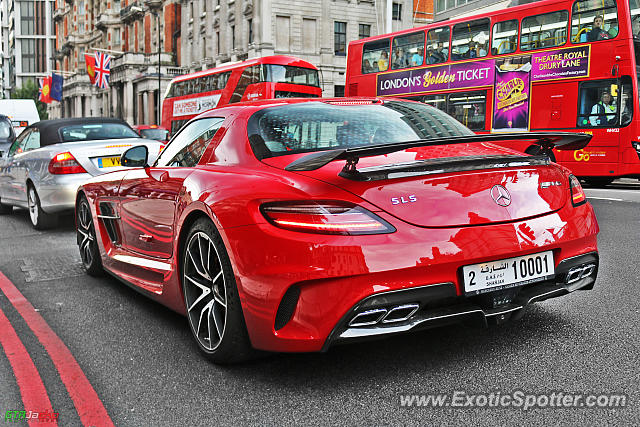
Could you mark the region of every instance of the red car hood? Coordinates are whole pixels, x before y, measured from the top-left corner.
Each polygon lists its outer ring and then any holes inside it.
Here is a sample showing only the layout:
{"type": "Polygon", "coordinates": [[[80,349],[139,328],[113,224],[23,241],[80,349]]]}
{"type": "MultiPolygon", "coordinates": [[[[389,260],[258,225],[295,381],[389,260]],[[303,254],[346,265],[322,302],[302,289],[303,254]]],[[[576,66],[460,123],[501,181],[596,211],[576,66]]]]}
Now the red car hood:
{"type": "MultiPolygon", "coordinates": [[[[569,185],[560,168],[554,165],[529,165],[444,173],[417,173],[413,176],[367,181],[354,180],[338,176],[346,162],[335,161],[315,171],[296,172],[339,187],[356,195],[398,218],[415,225],[427,227],[454,227],[516,221],[552,212],[560,209],[568,199],[569,185]],[[510,200],[508,206],[501,206],[493,198],[504,193],[499,189],[492,190],[498,184],[507,189],[510,200]]],[[[362,158],[357,163],[358,170],[375,167],[438,158],[478,156],[515,155],[519,153],[506,149],[501,149],[489,144],[467,144],[463,145],[416,148],[386,155],[362,158]]],[[[264,163],[283,169],[294,160],[304,155],[297,154],[265,159],[264,163]]]]}

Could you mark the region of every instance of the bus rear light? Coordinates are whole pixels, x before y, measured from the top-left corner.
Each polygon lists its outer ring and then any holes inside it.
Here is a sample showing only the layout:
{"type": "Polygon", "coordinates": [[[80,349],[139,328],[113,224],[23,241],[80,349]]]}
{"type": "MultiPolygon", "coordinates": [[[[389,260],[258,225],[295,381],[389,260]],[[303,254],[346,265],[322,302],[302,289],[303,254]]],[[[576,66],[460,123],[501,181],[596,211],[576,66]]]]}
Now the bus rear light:
{"type": "Polygon", "coordinates": [[[569,175],[570,187],[570,192],[572,204],[575,207],[586,203],[586,196],[584,192],[578,179],[573,175],[569,175]]]}
{"type": "Polygon", "coordinates": [[[261,210],[266,219],[277,227],[294,231],[324,234],[353,235],[380,234],[391,233],[396,231],[394,227],[381,218],[369,211],[359,206],[337,202],[301,202],[294,201],[290,202],[268,203],[261,206],[261,210]]]}
{"type": "Polygon", "coordinates": [[[77,161],[73,155],[69,152],[65,152],[55,155],[51,160],[49,164],[48,169],[51,174],[67,174],[86,173],[86,171],[77,161]]]}

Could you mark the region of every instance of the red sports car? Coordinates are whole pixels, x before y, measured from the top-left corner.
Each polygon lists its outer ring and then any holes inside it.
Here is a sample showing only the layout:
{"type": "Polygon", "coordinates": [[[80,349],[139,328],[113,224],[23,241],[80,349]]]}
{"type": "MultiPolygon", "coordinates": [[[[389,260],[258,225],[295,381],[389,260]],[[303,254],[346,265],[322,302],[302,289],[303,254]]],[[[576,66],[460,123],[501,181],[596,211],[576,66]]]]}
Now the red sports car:
{"type": "Polygon", "coordinates": [[[145,146],[129,148],[121,162],[132,169],[96,176],[78,190],[76,211],[77,239],[85,268],[92,276],[106,270],[137,290],[176,311],[185,314],[198,347],[216,363],[235,362],[251,356],[253,349],[296,352],[322,351],[338,343],[410,331],[457,321],[496,323],[521,316],[529,303],[593,287],[598,269],[597,220],[577,179],[566,169],[548,160],[553,148],[578,150],[588,143],[590,135],[541,133],[476,135],[440,110],[420,103],[389,99],[273,100],[236,104],[204,113],[190,122],[173,138],[153,165],[148,166],[145,146]],[[531,156],[492,144],[491,141],[528,140],[540,146],[540,154],[531,156]]]}

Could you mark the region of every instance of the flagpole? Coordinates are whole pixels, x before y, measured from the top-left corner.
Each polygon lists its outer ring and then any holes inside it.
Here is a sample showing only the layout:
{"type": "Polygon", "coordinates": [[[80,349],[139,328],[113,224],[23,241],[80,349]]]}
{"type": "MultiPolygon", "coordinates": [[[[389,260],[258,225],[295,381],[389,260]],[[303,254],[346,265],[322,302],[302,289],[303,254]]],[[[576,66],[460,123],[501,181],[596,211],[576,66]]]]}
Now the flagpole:
{"type": "Polygon", "coordinates": [[[114,55],[123,55],[125,52],[107,49],[92,47],[89,48],[92,50],[103,52],[114,55]]]}

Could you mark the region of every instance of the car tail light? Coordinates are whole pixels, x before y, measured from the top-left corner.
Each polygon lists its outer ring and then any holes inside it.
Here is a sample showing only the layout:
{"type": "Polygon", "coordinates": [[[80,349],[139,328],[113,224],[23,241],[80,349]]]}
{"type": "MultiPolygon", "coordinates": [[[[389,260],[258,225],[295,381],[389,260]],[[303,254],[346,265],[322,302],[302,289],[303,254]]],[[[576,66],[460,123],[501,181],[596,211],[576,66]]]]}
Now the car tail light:
{"type": "Polygon", "coordinates": [[[53,158],[52,158],[49,164],[48,169],[51,174],[65,174],[86,173],[86,171],[77,161],[73,155],[69,152],[66,152],[58,154],[53,158]]]}
{"type": "Polygon", "coordinates": [[[578,206],[586,202],[586,196],[580,183],[578,179],[573,175],[569,175],[570,186],[570,190],[572,202],[573,206],[578,206]]]}
{"type": "Polygon", "coordinates": [[[336,202],[279,202],[277,203],[268,203],[261,206],[261,210],[266,219],[277,227],[295,231],[324,234],[354,235],[391,233],[396,231],[392,225],[371,212],[359,206],[336,202]]]}

